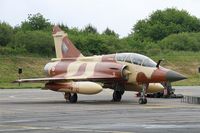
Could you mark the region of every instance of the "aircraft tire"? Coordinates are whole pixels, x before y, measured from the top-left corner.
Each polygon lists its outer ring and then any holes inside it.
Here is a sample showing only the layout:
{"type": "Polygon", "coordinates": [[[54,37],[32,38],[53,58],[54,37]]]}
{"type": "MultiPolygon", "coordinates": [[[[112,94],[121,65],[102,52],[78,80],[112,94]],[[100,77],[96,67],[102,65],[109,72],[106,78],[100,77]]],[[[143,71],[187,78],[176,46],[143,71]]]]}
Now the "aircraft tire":
{"type": "Polygon", "coordinates": [[[64,94],[64,97],[66,101],[66,103],[69,99],[70,96],[71,98],[71,94],[67,92],[64,94]]]}
{"type": "Polygon", "coordinates": [[[160,98],[161,96],[160,92],[154,94],[154,98],[160,98]]]}
{"type": "Polygon", "coordinates": [[[120,91],[114,91],[113,94],[113,101],[116,102],[120,102],[122,97],[122,95],[120,91]]]}
{"type": "Polygon", "coordinates": [[[138,104],[143,104],[143,99],[141,97],[138,102],[140,103],[138,104]]]}
{"type": "Polygon", "coordinates": [[[138,104],[147,104],[147,99],[145,98],[146,99],[140,98],[138,102],[140,103],[138,104]]]}
{"type": "Polygon", "coordinates": [[[121,97],[123,95],[125,91],[124,90],[120,90],[121,97]]]}
{"type": "Polygon", "coordinates": [[[72,103],[76,103],[78,98],[77,93],[73,93],[75,94],[71,94],[69,98],[69,102],[72,103]]]}
{"type": "Polygon", "coordinates": [[[170,98],[176,98],[176,94],[172,94],[171,93],[170,98]]]}
{"type": "Polygon", "coordinates": [[[144,103],[142,104],[147,104],[147,99],[146,98],[144,99],[143,100],[144,103]]]}
{"type": "Polygon", "coordinates": [[[185,97],[181,94],[176,94],[176,98],[182,98],[185,97]]]}

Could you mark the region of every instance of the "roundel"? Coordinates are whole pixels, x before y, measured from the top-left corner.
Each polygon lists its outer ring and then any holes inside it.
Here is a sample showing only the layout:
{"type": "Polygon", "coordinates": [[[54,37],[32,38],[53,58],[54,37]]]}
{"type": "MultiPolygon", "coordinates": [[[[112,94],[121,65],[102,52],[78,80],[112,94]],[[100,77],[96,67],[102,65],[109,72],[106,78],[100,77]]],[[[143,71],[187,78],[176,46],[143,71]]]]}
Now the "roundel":
{"type": "Polygon", "coordinates": [[[67,53],[68,49],[67,44],[66,46],[65,42],[62,42],[62,44],[61,49],[63,54],[66,53],[67,53]]]}

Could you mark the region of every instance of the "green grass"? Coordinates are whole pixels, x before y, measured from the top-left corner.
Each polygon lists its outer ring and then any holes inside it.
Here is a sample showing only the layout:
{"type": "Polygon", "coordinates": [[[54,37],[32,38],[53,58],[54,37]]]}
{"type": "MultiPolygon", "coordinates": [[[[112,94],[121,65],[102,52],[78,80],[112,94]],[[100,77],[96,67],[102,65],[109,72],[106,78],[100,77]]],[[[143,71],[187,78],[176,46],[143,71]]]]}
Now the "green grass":
{"type": "Polygon", "coordinates": [[[200,52],[167,52],[169,53],[160,54],[156,56],[152,56],[152,58],[156,61],[160,59],[166,59],[160,64],[163,66],[167,68],[171,69],[180,73],[186,76],[188,79],[176,82],[173,83],[173,85],[189,86],[190,85],[194,86],[195,85],[200,85],[200,75],[198,71],[198,69],[200,66],[200,52]]]}
{"type": "Polygon", "coordinates": [[[7,88],[12,89],[26,89],[37,88],[41,88],[45,85],[44,84],[40,83],[21,83],[20,85],[15,83],[16,84],[10,83],[1,83],[0,86],[1,86],[0,89],[9,89],[7,88]]]}
{"type": "Polygon", "coordinates": [[[1,56],[0,59],[0,88],[37,88],[42,86],[42,84],[28,84],[30,83],[21,84],[21,87],[17,86],[19,85],[17,84],[10,83],[13,81],[17,79],[18,79],[18,69],[19,67],[23,68],[23,73],[21,78],[41,77],[45,77],[45,75],[43,69],[44,65],[50,60],[48,58],[36,57],[32,57],[8,56],[1,56]]]}
{"type": "MultiPolygon", "coordinates": [[[[40,83],[35,83],[37,84],[31,83],[24,83],[20,86],[17,84],[10,83],[13,81],[17,79],[18,79],[18,67],[22,67],[23,71],[22,78],[43,77],[45,77],[44,70],[43,72],[44,65],[50,61],[50,58],[40,57],[31,57],[25,56],[27,57],[15,56],[0,56],[0,88],[4,89],[7,88],[40,88],[44,86],[44,84],[40,83]]],[[[196,85],[200,85],[200,74],[198,73],[198,69],[200,66],[200,52],[195,53],[193,52],[167,52],[169,53],[164,53],[156,55],[150,57],[156,61],[160,59],[166,59],[160,64],[163,66],[181,73],[188,77],[188,79],[181,81],[173,83],[173,85],[188,85],[186,86],[192,85],[192,86],[196,85]]]]}

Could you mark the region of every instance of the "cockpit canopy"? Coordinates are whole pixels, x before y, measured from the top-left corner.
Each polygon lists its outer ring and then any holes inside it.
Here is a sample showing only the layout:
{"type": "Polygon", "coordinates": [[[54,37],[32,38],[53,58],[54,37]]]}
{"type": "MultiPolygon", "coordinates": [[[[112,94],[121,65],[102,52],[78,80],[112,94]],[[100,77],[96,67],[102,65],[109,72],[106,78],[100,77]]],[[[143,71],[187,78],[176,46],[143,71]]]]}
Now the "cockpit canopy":
{"type": "Polygon", "coordinates": [[[115,57],[115,60],[120,61],[126,62],[138,65],[141,65],[147,67],[156,67],[156,64],[153,60],[146,56],[140,54],[134,53],[117,53],[115,57]]]}

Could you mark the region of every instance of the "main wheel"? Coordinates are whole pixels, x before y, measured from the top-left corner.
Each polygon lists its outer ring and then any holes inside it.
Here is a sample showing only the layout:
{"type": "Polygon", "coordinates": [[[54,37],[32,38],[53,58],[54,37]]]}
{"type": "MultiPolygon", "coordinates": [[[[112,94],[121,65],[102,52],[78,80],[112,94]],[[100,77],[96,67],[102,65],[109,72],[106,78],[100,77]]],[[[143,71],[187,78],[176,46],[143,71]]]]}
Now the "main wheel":
{"type": "Polygon", "coordinates": [[[114,102],[118,102],[122,100],[121,99],[122,95],[120,91],[114,91],[113,94],[113,100],[114,102]]]}
{"type": "Polygon", "coordinates": [[[141,97],[138,102],[140,103],[138,104],[143,104],[143,99],[141,97]]]}
{"type": "Polygon", "coordinates": [[[147,104],[147,99],[145,98],[140,98],[138,102],[140,103],[138,104],[147,104]]]}
{"type": "Polygon", "coordinates": [[[66,101],[67,102],[71,96],[71,94],[67,92],[64,94],[64,97],[66,101]]]}
{"type": "Polygon", "coordinates": [[[154,94],[154,98],[160,98],[161,97],[161,93],[159,92],[154,94]]]}
{"type": "Polygon", "coordinates": [[[73,93],[75,94],[71,94],[69,98],[69,102],[72,103],[76,103],[78,98],[77,93],[73,93]]]}

